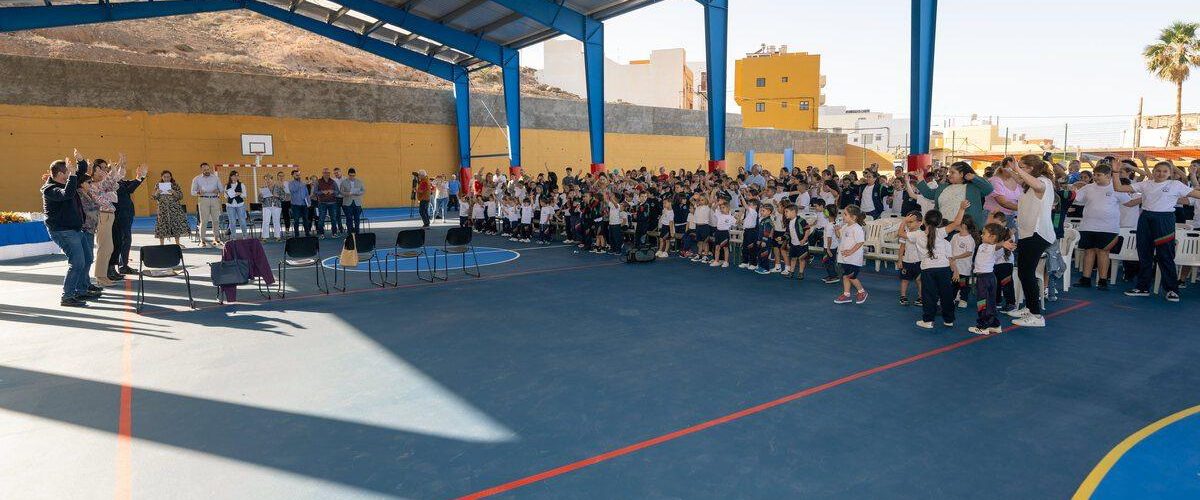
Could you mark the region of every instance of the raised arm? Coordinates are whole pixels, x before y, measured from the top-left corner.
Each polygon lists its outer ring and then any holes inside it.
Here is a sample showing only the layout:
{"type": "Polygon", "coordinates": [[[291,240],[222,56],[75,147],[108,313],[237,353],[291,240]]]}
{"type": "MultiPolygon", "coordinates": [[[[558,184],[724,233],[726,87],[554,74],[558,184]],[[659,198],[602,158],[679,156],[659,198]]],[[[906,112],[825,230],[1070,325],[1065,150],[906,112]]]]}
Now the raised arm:
{"type": "Polygon", "coordinates": [[[969,178],[968,180],[979,189],[980,193],[981,199],[989,195],[995,189],[991,182],[973,173],[968,173],[969,178]]]}
{"type": "Polygon", "coordinates": [[[1018,167],[1009,167],[1010,172],[1018,176],[1028,188],[1034,191],[1038,198],[1044,196],[1046,189],[1044,185],[1035,177],[1026,172],[1022,169],[1018,167]]]}

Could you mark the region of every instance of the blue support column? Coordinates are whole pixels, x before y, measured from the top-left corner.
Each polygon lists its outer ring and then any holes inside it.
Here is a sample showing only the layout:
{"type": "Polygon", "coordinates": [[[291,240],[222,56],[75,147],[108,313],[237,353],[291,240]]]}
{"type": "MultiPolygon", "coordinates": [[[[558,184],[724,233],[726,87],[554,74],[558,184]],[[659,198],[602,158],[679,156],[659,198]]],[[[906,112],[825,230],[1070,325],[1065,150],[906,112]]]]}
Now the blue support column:
{"type": "Polygon", "coordinates": [[[728,40],[728,0],[698,0],[705,8],[705,18],[707,75],[708,100],[709,171],[724,170],[726,157],[725,143],[726,113],[727,54],[728,40]]]}
{"type": "Polygon", "coordinates": [[[521,133],[520,88],[520,66],[519,51],[505,48],[504,61],[502,68],[506,122],[508,130],[509,166],[511,176],[521,176],[521,133]]]}
{"type": "Polygon", "coordinates": [[[470,173],[470,84],[466,72],[454,80],[454,96],[455,124],[458,134],[458,179],[465,187],[472,177],[470,173]]]}
{"type": "Polygon", "coordinates": [[[586,90],[588,105],[588,115],[591,161],[591,173],[604,172],[605,154],[604,142],[605,120],[604,108],[605,104],[604,79],[604,27],[602,23],[585,17],[585,32],[584,49],[586,90]]]}
{"type": "Polygon", "coordinates": [[[911,59],[910,142],[911,146],[908,162],[908,171],[926,171],[931,165],[930,147],[932,91],[936,22],[937,0],[912,0],[911,43],[911,59]]]}
{"type": "Polygon", "coordinates": [[[589,122],[590,144],[592,166],[591,171],[595,173],[604,169],[604,88],[603,23],[572,9],[560,1],[542,0],[491,0],[491,1],[543,25],[554,29],[584,43],[589,122]]]}

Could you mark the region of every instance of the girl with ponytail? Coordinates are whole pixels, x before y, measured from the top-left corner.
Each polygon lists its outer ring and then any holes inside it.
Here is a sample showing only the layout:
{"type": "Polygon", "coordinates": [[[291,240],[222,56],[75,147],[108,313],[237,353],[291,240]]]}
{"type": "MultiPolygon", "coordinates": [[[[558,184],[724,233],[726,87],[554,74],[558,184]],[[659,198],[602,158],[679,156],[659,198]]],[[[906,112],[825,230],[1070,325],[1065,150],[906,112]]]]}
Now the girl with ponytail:
{"type": "Polygon", "coordinates": [[[908,231],[907,224],[917,221],[916,214],[911,214],[905,218],[905,224],[901,224],[898,233],[898,238],[907,245],[912,245],[919,255],[921,271],[922,317],[916,324],[920,328],[933,329],[933,321],[939,310],[939,303],[944,326],[953,327],[955,319],[955,289],[952,279],[950,260],[952,249],[947,237],[948,232],[956,230],[961,224],[970,202],[963,200],[953,221],[945,226],[943,214],[937,210],[930,210],[924,216],[922,228],[915,231],[908,231]]]}

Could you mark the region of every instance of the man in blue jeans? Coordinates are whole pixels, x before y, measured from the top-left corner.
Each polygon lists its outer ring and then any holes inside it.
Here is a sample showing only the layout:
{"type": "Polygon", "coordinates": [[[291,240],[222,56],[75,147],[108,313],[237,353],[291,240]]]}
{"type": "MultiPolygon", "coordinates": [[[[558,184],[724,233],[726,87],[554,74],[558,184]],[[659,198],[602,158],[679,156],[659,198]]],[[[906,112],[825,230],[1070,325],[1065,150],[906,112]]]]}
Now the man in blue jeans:
{"type": "Polygon", "coordinates": [[[84,214],[78,192],[80,185],[87,177],[87,162],[77,150],[73,153],[78,166],[73,174],[67,170],[69,160],[57,160],[52,163],[44,184],[41,188],[46,226],[52,240],[62,249],[68,260],[68,270],[65,276],[60,304],[67,307],[85,307],[87,300],[100,298],[102,288],[92,285],[89,278],[90,236],[83,233],[84,214]]]}
{"type": "Polygon", "coordinates": [[[288,182],[287,187],[291,200],[291,204],[290,208],[291,212],[292,230],[293,237],[299,237],[299,230],[302,224],[304,231],[304,235],[308,237],[311,233],[311,221],[309,215],[310,194],[307,186],[301,179],[299,170],[292,170],[291,173],[293,180],[288,182]]]}

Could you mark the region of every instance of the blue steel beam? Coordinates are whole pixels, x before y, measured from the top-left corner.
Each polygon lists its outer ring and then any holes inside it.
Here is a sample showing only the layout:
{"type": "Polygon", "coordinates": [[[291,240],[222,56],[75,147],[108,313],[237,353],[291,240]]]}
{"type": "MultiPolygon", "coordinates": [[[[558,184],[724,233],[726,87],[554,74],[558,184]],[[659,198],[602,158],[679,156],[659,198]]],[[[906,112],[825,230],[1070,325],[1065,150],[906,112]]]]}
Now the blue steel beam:
{"type": "Polygon", "coordinates": [[[604,53],[604,28],[603,23],[571,9],[562,4],[545,0],[493,0],[491,1],[578,40],[584,43],[585,75],[587,88],[589,135],[592,166],[590,170],[594,173],[604,170],[604,53]]]}
{"type": "Polygon", "coordinates": [[[461,78],[466,78],[466,69],[450,63],[342,28],[335,26],[256,0],[245,0],[245,8],[271,18],[297,27],[332,40],[340,42],[425,72],[437,77],[454,82],[461,78]]]}
{"type": "Polygon", "coordinates": [[[929,147],[931,128],[932,85],[936,23],[937,0],[912,0],[911,41],[911,62],[910,139],[909,171],[926,170],[931,164],[929,147]]]}
{"type": "Polygon", "coordinates": [[[726,102],[728,35],[728,0],[698,0],[705,9],[706,55],[707,65],[707,83],[709,154],[709,170],[724,170],[726,157],[725,131],[726,127],[726,102]]]}
{"type": "Polygon", "coordinates": [[[337,0],[341,5],[427,38],[502,68],[509,140],[510,172],[519,172],[521,165],[520,141],[521,135],[520,116],[519,55],[518,51],[485,39],[482,33],[469,33],[426,19],[407,10],[388,6],[373,0],[337,0]]]}
{"type": "Polygon", "coordinates": [[[169,0],[171,1],[104,3],[36,6],[30,7],[8,7],[0,10],[0,32],[50,28],[139,19],[230,10],[242,8],[242,2],[237,0],[169,0]]]}
{"type": "Polygon", "coordinates": [[[456,126],[460,159],[460,168],[466,169],[466,176],[469,180],[470,147],[469,78],[466,69],[450,63],[338,27],[255,0],[245,0],[247,9],[271,18],[339,42],[349,45],[452,82],[455,87],[456,126]]]}

